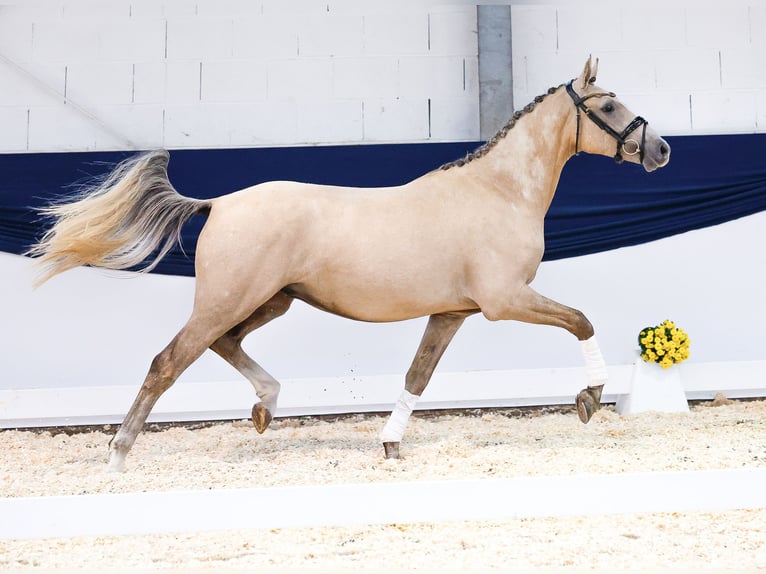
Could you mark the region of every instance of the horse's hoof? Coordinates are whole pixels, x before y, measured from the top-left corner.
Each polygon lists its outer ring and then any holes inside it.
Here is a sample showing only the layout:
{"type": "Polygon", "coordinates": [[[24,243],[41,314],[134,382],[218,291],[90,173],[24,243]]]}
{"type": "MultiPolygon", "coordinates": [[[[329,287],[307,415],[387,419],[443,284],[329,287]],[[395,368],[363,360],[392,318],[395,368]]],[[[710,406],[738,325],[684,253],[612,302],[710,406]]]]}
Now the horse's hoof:
{"type": "Polygon", "coordinates": [[[600,402],[602,386],[596,387],[589,387],[581,391],[578,394],[576,398],[576,406],[579,419],[584,423],[588,423],[593,415],[600,407],[600,402]]]}
{"type": "Polygon", "coordinates": [[[260,403],[256,403],[252,409],[252,421],[256,430],[261,435],[268,427],[273,418],[269,410],[260,403]]]}
{"type": "Polygon", "coordinates": [[[384,442],[383,445],[385,453],[385,459],[399,459],[400,457],[399,448],[400,442],[384,442]]]}

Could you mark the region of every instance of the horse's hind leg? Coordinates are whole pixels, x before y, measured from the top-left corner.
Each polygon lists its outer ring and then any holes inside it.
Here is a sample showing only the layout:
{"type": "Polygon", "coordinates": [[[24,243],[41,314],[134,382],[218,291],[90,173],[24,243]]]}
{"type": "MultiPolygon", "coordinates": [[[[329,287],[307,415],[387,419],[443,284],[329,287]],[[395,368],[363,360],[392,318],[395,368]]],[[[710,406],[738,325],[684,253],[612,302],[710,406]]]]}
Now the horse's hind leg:
{"type": "Polygon", "coordinates": [[[468,315],[473,313],[446,313],[431,316],[413,362],[407,373],[405,387],[380,436],[383,443],[386,458],[399,458],[399,445],[405,429],[406,424],[417,400],[425,389],[437,364],[453,337],[468,315]]]}
{"type": "Polygon", "coordinates": [[[119,429],[110,443],[110,453],[109,470],[120,471],[124,468],[125,457],[133,445],[151,410],[159,398],[175,381],[186,368],[199,357],[202,353],[220,334],[208,321],[201,320],[193,316],[190,320],[165,349],[154,358],[144,382],[133,404],[119,429]]]}
{"type": "Polygon", "coordinates": [[[228,331],[213,343],[210,348],[240,372],[253,386],[260,400],[253,406],[252,413],[253,424],[259,433],[263,433],[271,421],[276,408],[280,386],[278,382],[243,351],[241,344],[246,335],[270,321],[284,314],[290,306],[293,298],[280,292],[260,307],[245,320],[228,331]]]}

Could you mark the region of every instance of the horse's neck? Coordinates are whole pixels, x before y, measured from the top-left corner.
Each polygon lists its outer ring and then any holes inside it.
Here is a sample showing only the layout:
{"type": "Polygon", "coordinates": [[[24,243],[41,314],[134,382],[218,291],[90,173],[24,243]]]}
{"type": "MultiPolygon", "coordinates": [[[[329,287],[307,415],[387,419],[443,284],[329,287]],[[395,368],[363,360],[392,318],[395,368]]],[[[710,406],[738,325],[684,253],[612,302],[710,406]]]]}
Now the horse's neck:
{"type": "Polygon", "coordinates": [[[546,212],[553,198],[563,166],[574,153],[575,123],[573,107],[564,89],[560,89],[537,104],[535,108],[518,119],[515,126],[484,156],[466,166],[475,170],[476,175],[505,194],[516,203],[522,201],[546,212]]]}

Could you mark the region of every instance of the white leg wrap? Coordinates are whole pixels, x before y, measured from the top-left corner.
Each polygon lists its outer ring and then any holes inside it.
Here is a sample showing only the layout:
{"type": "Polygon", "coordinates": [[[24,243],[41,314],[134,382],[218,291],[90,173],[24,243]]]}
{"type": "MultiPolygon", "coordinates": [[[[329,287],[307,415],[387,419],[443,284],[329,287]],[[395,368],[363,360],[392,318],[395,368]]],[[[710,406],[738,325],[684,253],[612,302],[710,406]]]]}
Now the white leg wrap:
{"type": "Polygon", "coordinates": [[[400,442],[402,437],[408,420],[419,397],[404,390],[400,396],[388,420],[381,433],[380,438],[381,442],[400,442]]]}
{"type": "Polygon", "coordinates": [[[608,372],[603,357],[596,339],[595,335],[585,341],[581,341],[581,345],[584,358],[586,375],[589,386],[599,386],[605,384],[608,380],[608,372]]]}

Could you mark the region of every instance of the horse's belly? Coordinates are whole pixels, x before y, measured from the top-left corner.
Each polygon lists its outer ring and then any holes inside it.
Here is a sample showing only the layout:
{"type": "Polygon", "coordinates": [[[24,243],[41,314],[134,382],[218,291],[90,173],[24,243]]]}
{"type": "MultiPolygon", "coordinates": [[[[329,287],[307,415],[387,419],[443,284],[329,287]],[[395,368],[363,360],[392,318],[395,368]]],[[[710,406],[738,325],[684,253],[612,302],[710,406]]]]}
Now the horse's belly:
{"type": "Polygon", "coordinates": [[[475,303],[467,298],[440,290],[436,290],[425,287],[417,289],[388,288],[384,285],[363,286],[351,284],[340,285],[336,281],[325,285],[293,284],[282,290],[287,293],[313,306],[337,315],[361,321],[376,322],[386,322],[399,321],[444,312],[468,310],[476,308],[475,303]]]}

